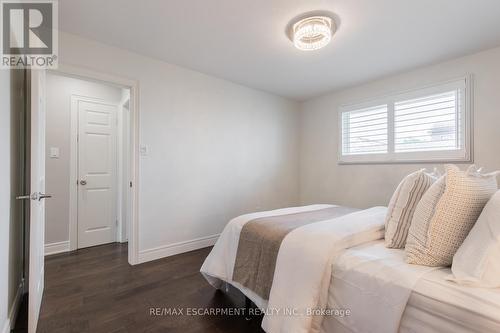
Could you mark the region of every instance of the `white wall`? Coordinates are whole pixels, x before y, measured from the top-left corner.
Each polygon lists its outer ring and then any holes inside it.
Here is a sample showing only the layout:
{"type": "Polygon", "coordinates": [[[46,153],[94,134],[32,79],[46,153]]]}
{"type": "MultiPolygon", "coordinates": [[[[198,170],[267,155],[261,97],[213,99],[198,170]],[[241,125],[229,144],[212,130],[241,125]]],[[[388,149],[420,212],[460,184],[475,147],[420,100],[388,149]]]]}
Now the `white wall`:
{"type": "Polygon", "coordinates": [[[363,208],[374,205],[387,205],[393,191],[404,175],[418,168],[430,165],[401,164],[391,165],[337,165],[339,135],[338,130],[338,109],[340,105],[354,103],[401,91],[444,81],[471,73],[474,77],[474,160],[477,165],[483,166],[488,170],[500,170],[500,151],[498,145],[500,141],[500,47],[491,50],[420,69],[323,96],[303,103],[301,115],[300,174],[301,203],[334,203],[363,208]]]}
{"type": "Polygon", "coordinates": [[[229,219],[246,212],[290,206],[298,203],[298,104],[269,94],[139,55],[67,34],[61,33],[60,38],[60,63],[75,65],[138,80],[140,87],[140,142],[150,148],[150,155],[142,157],[140,162],[139,215],[139,247],[141,252],[150,258],[148,249],[160,248],[156,253],[161,256],[162,250],[173,244],[219,234],[229,219]]]}
{"type": "Polygon", "coordinates": [[[0,177],[1,181],[0,192],[0,332],[9,332],[10,326],[14,318],[20,295],[19,288],[22,276],[22,223],[19,213],[20,203],[14,199],[18,191],[17,185],[20,177],[17,155],[19,151],[17,129],[19,117],[19,113],[22,109],[23,72],[18,70],[9,71],[0,69],[0,155],[0,177]]]}
{"type": "Polygon", "coordinates": [[[69,241],[69,203],[70,177],[70,128],[71,94],[103,99],[112,103],[119,104],[122,99],[122,89],[107,85],[48,73],[46,80],[47,84],[46,141],[46,192],[54,196],[46,202],[46,220],[45,243],[50,244],[69,241]],[[51,146],[60,148],[60,157],[56,159],[49,156],[51,146]]]}

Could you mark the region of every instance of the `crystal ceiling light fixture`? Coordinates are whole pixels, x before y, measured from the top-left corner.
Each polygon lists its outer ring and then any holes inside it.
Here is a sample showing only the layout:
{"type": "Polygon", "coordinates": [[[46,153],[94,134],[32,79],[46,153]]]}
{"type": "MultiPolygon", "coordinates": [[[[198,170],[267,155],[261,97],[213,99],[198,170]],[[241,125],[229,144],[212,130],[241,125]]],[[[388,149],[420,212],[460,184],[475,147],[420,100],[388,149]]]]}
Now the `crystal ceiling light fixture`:
{"type": "Polygon", "coordinates": [[[291,22],[291,30],[288,35],[297,49],[305,51],[313,51],[324,47],[330,42],[336,28],[334,20],[328,16],[318,15],[302,17],[301,19],[291,22]]]}

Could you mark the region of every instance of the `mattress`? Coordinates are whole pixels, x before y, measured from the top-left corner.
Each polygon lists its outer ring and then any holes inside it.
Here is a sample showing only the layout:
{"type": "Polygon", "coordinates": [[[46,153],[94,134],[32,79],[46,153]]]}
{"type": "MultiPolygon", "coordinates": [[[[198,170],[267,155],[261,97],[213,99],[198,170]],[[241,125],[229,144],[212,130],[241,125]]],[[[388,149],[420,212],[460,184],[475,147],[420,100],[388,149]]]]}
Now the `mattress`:
{"type": "Polygon", "coordinates": [[[411,295],[404,313],[400,326],[400,332],[500,332],[500,289],[491,289],[468,287],[459,285],[445,279],[452,272],[447,268],[431,272],[419,281],[411,295]]]}
{"type": "MultiPolygon", "coordinates": [[[[451,274],[450,268],[441,268],[427,273],[418,281],[412,292],[400,323],[400,332],[451,332],[500,332],[500,289],[488,289],[462,286],[445,279],[451,274]]],[[[333,317],[325,317],[322,332],[350,332],[349,327],[344,327],[333,317]]]]}

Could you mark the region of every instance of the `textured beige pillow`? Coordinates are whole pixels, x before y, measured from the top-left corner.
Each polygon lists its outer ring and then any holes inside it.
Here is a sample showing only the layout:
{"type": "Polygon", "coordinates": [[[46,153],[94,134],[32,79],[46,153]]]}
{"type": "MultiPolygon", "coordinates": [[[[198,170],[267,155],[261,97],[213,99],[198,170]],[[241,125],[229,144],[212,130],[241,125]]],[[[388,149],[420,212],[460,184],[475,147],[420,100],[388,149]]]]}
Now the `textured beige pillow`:
{"type": "Polygon", "coordinates": [[[432,266],[449,266],[452,262],[452,258],[470,231],[488,200],[497,190],[496,174],[483,175],[478,173],[473,166],[466,171],[460,171],[457,166],[447,165],[445,178],[437,181],[424,195],[417,207],[410,228],[405,249],[408,263],[432,266]]]}
{"type": "Polygon", "coordinates": [[[385,245],[389,248],[404,248],[406,241],[410,225],[416,208],[420,200],[424,194],[436,179],[436,176],[425,172],[425,169],[421,169],[406,176],[397,187],[390,201],[385,222],[385,245]]]}
{"type": "Polygon", "coordinates": [[[417,206],[410,226],[406,244],[405,247],[407,254],[410,250],[414,252],[425,249],[425,244],[427,244],[429,225],[431,220],[434,215],[437,204],[442,196],[444,192],[446,184],[445,181],[445,176],[443,176],[432,185],[423,196],[417,206]]]}

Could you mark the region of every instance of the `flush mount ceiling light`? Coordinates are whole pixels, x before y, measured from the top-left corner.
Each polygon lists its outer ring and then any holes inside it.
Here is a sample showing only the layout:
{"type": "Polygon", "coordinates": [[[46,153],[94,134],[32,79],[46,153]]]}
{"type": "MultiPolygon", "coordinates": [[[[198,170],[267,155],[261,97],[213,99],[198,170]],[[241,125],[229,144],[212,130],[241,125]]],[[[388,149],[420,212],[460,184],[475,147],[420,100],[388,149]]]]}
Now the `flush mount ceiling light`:
{"type": "Polygon", "coordinates": [[[295,47],[300,50],[309,51],[317,50],[327,45],[331,40],[332,36],[335,31],[335,24],[333,19],[328,16],[316,15],[314,16],[310,16],[291,22],[291,31],[289,32],[289,36],[295,47]]]}

